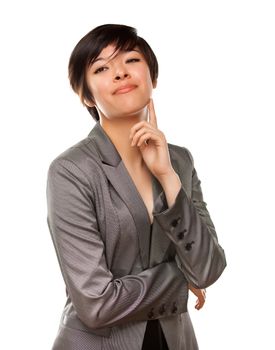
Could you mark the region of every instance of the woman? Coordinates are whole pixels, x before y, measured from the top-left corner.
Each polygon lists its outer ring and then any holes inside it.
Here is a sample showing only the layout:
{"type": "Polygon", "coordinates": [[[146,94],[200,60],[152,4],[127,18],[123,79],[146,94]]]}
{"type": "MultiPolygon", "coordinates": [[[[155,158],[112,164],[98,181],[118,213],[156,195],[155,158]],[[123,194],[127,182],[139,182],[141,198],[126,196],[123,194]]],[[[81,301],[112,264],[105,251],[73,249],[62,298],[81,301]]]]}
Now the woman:
{"type": "Polygon", "coordinates": [[[225,254],[218,241],[215,229],[206,207],[191,153],[184,147],[167,143],[163,132],[159,130],[152,100],[152,92],[157,83],[158,69],[157,59],[147,42],[138,36],[135,29],[127,26],[111,24],[97,27],[81,39],[72,52],[69,64],[69,77],[71,86],[97,122],[88,136],[55,158],[49,167],[47,189],[48,213],[48,223],[66,287],[67,299],[62,316],[58,333],[53,346],[53,350],[114,349],[124,350],[157,349],[188,350],[199,349],[187,308],[188,294],[189,289],[198,296],[197,309],[202,308],[205,297],[205,288],[217,280],[226,266],[225,254]]]}

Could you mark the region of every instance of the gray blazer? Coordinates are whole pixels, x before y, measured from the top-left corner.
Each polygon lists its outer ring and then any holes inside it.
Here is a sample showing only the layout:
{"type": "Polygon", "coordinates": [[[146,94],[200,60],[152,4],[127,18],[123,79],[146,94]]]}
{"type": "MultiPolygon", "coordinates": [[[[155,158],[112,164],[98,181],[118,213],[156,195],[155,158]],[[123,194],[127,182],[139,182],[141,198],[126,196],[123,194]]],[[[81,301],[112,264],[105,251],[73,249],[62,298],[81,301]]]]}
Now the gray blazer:
{"type": "Polygon", "coordinates": [[[206,207],[191,153],[184,147],[168,144],[170,158],[174,169],[181,179],[182,186],[173,205],[168,208],[164,192],[158,180],[152,175],[154,202],[152,233],[150,243],[150,219],[144,203],[118,152],[98,121],[87,137],[61,154],[52,161],[48,170],[47,193],[48,214],[47,221],[66,288],[66,302],[52,350],[101,350],[105,349],[134,350],[141,350],[147,319],[159,319],[169,347],[173,350],[194,350],[198,348],[194,331],[187,309],[188,293],[188,281],[198,288],[208,287],[218,279],[226,265],[224,250],[219,245],[215,229],[206,207]]]}

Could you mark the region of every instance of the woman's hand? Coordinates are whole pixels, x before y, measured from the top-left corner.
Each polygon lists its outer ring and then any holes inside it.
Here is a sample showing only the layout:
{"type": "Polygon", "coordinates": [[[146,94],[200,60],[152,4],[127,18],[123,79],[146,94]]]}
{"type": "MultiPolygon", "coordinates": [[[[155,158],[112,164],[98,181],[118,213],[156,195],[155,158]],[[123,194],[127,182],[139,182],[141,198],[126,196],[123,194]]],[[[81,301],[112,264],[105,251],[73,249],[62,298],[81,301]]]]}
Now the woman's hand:
{"type": "Polygon", "coordinates": [[[198,310],[202,308],[205,302],[206,296],[206,289],[198,289],[194,288],[189,282],[188,287],[198,299],[197,300],[195,307],[198,310]]]}
{"type": "Polygon", "coordinates": [[[131,128],[129,138],[131,142],[131,146],[138,146],[141,153],[144,161],[148,168],[151,172],[156,178],[160,178],[164,176],[173,172],[173,170],[170,159],[167,142],[165,136],[162,131],[158,130],[156,116],[152,98],[148,104],[149,117],[149,121],[141,121],[136,124],[131,128]]]}

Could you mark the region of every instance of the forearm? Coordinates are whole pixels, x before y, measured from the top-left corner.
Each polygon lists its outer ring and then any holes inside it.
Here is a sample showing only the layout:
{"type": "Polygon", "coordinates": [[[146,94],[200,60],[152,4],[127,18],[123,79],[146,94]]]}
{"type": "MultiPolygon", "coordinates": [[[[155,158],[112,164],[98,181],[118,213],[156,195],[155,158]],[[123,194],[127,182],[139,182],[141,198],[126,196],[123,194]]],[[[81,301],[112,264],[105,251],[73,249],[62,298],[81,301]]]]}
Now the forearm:
{"type": "MultiPolygon", "coordinates": [[[[98,268],[89,270],[87,269],[88,263],[84,265],[79,265],[71,264],[72,254],[68,258],[68,252],[61,248],[59,238],[53,233],[54,240],[57,244],[56,249],[59,259],[60,266],[66,286],[75,308],[78,316],[85,325],[92,329],[96,329],[115,326],[135,321],[145,321],[149,319],[156,319],[170,316],[187,311],[188,291],[188,283],[184,275],[175,262],[166,262],[141,272],[139,274],[127,275],[120,278],[113,278],[112,273],[108,270],[103,257],[98,262],[98,268]],[[81,280],[81,285],[79,282],[79,276],[83,276],[81,280]]],[[[83,251],[83,255],[88,254],[91,247],[87,247],[87,250],[83,251]]],[[[79,248],[78,242],[70,242],[77,248],[79,248]]],[[[94,253],[89,259],[92,262],[94,253]]]]}
{"type": "Polygon", "coordinates": [[[150,319],[155,319],[172,316],[187,311],[188,291],[188,283],[175,262],[173,263],[164,263],[144,271],[137,275],[128,275],[121,278],[112,280],[105,288],[102,293],[93,296],[89,289],[82,294],[82,311],[79,315],[83,322],[91,328],[95,328],[109,327],[127,323],[134,321],[146,321],[150,319]]]}
{"type": "MultiPolygon", "coordinates": [[[[215,282],[226,266],[225,254],[222,248],[218,243],[214,226],[211,220],[204,201],[190,198],[181,184],[179,184],[180,180],[178,176],[171,173],[170,177],[166,177],[159,180],[163,188],[168,206],[166,210],[154,213],[154,217],[162,228],[165,233],[175,245],[178,259],[181,267],[184,272],[187,279],[197,288],[204,288],[215,282]]],[[[199,181],[194,170],[193,185],[195,189],[201,193],[199,186],[199,181]]]]}
{"type": "Polygon", "coordinates": [[[75,165],[63,160],[54,164],[49,171],[47,187],[48,217],[48,223],[62,273],[66,286],[78,316],[87,326],[93,329],[112,326],[133,321],[147,320],[153,318],[165,317],[186,311],[188,294],[187,280],[175,262],[165,262],[135,275],[128,275],[116,279],[108,267],[105,257],[105,246],[98,228],[96,210],[91,197],[90,187],[86,177],[75,165]]]}
{"type": "Polygon", "coordinates": [[[168,207],[169,208],[173,205],[181,187],[181,182],[179,177],[177,173],[172,169],[166,174],[158,177],[158,180],[162,187],[165,194],[166,199],[168,207]]]}

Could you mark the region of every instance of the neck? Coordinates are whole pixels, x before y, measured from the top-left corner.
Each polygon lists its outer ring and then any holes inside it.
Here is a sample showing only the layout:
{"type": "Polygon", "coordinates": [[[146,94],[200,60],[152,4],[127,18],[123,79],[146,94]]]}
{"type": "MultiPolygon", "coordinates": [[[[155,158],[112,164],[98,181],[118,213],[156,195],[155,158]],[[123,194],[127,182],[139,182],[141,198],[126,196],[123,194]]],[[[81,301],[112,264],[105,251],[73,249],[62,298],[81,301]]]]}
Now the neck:
{"type": "Polygon", "coordinates": [[[147,120],[146,112],[141,116],[136,116],[130,117],[109,119],[101,115],[100,119],[100,123],[102,127],[113,143],[121,157],[124,163],[134,168],[141,168],[144,164],[143,159],[138,147],[136,145],[132,147],[129,137],[131,129],[135,124],[143,120],[147,120]]]}

